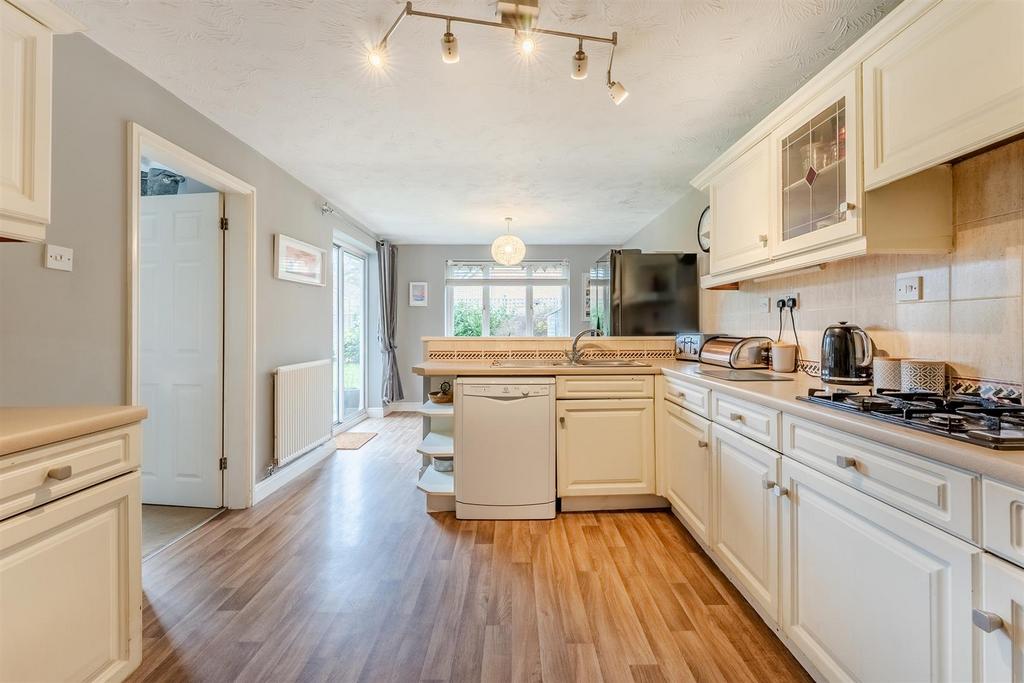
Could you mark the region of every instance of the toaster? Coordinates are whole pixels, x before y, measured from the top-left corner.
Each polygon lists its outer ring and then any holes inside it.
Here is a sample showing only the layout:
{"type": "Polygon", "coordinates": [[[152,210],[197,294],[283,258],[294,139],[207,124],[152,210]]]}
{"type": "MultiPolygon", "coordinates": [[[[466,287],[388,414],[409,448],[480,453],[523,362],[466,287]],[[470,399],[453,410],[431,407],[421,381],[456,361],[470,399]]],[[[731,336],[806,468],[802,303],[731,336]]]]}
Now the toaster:
{"type": "Polygon", "coordinates": [[[698,361],[701,348],[705,342],[714,337],[720,335],[705,334],[697,332],[684,332],[676,335],[675,342],[674,358],[678,360],[687,360],[698,361]]]}
{"type": "Polygon", "coordinates": [[[769,367],[771,339],[767,337],[749,337],[717,336],[705,341],[699,352],[699,362],[735,369],[760,369],[769,367]]]}

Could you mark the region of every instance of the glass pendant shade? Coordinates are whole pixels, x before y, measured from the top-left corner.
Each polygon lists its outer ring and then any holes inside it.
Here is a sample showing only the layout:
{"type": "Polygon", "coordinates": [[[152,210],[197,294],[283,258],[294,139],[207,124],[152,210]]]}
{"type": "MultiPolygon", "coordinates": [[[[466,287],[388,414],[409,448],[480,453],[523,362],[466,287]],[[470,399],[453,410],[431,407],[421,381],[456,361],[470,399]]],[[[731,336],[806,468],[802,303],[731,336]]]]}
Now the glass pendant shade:
{"type": "Polygon", "coordinates": [[[526,252],[526,248],[524,242],[517,236],[510,234],[506,234],[498,237],[491,245],[491,253],[494,260],[498,263],[504,265],[515,265],[520,263],[524,259],[526,252]]]}
{"type": "Polygon", "coordinates": [[[450,32],[446,32],[442,38],[442,59],[445,64],[454,64],[459,62],[459,50],[457,38],[450,32]]]}

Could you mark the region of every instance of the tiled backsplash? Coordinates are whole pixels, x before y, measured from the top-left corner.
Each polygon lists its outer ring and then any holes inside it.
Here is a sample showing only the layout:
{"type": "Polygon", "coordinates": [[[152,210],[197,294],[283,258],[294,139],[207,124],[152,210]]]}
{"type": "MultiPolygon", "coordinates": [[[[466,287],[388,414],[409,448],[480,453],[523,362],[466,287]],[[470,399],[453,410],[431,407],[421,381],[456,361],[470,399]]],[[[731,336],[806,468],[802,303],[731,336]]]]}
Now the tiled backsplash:
{"type": "MultiPolygon", "coordinates": [[[[864,327],[885,355],[948,360],[951,376],[987,380],[986,385],[1011,385],[1003,389],[1019,392],[1024,379],[1024,338],[1022,294],[1022,254],[1024,250],[1024,140],[1019,140],[957,163],[953,168],[955,251],[947,255],[887,255],[867,256],[829,264],[823,271],[766,281],[742,283],[739,291],[704,291],[702,301],[702,327],[703,331],[776,337],[778,333],[778,311],[773,307],[768,315],[758,311],[763,300],[798,292],[800,303],[796,318],[802,358],[817,362],[822,331],[831,322],[846,320],[864,327]],[[920,275],[923,279],[923,298],[918,302],[896,302],[895,278],[905,275],[920,275]]],[[[787,315],[783,339],[793,341],[787,315]]]]}

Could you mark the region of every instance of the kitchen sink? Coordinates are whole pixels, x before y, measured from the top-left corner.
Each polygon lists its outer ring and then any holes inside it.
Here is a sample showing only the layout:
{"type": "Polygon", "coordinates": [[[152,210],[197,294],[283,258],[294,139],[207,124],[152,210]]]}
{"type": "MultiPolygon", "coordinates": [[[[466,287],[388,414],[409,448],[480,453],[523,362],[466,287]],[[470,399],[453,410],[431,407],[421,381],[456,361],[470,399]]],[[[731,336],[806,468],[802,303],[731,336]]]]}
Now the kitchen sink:
{"type": "Polygon", "coordinates": [[[547,359],[497,359],[492,362],[493,367],[516,368],[572,367],[649,367],[649,364],[634,360],[618,359],[587,359],[574,363],[567,360],[547,359]]]}

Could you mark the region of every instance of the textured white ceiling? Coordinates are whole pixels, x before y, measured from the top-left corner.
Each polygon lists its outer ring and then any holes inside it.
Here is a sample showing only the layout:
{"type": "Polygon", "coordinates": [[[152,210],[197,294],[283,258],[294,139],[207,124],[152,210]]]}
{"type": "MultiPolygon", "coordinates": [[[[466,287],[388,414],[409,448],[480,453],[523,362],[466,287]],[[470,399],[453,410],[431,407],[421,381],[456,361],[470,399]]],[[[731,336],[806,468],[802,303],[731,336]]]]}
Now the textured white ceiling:
{"type": "MultiPolygon", "coordinates": [[[[577,82],[568,77],[575,41],[542,36],[536,57],[526,64],[515,55],[510,31],[455,24],[463,59],[455,66],[440,62],[441,21],[407,17],[391,40],[388,72],[383,76],[367,67],[364,47],[379,38],[405,4],[394,0],[57,0],[90,27],[89,36],[302,180],[374,231],[407,243],[486,243],[504,229],[503,216],[515,216],[515,229],[529,243],[619,243],[680,197],[692,176],[889,11],[899,0],[542,0],[539,26],[599,35],[620,34],[613,76],[627,87],[631,96],[619,107],[612,105],[603,82],[609,46],[589,43],[590,78],[577,82]]],[[[494,19],[494,2],[459,0],[414,1],[416,9],[494,19]]]]}

